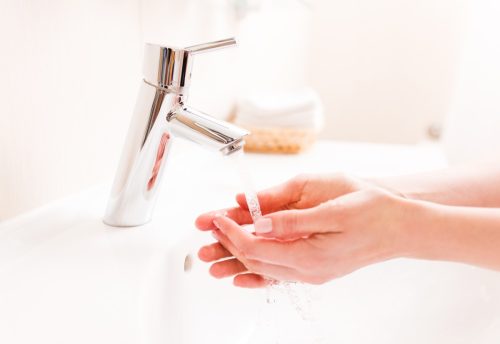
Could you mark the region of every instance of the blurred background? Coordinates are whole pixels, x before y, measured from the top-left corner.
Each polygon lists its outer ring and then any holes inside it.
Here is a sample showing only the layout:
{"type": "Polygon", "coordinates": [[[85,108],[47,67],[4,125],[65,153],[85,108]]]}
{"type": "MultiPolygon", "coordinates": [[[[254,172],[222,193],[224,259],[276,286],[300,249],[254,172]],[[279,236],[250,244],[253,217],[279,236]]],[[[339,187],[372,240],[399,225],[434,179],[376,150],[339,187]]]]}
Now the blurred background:
{"type": "Polygon", "coordinates": [[[141,77],[143,42],[182,46],[233,36],[239,39],[239,48],[197,58],[190,97],[190,104],[218,117],[227,118],[237,100],[252,94],[263,98],[308,87],[316,92],[323,105],[324,126],[320,134],[321,139],[360,141],[388,144],[418,144],[431,141],[443,148],[452,164],[495,156],[500,148],[500,86],[499,4],[493,0],[355,0],[91,0],[81,1],[45,0],[1,0],[0,22],[0,221],[52,200],[100,183],[111,182],[129,123],[141,77]]]}

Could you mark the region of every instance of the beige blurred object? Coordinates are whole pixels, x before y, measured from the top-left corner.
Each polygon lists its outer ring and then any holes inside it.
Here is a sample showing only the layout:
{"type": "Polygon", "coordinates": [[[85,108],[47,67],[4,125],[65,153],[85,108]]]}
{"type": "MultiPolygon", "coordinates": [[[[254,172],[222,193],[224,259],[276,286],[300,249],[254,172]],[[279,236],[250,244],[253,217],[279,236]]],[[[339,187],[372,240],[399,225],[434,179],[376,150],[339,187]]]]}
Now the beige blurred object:
{"type": "Polygon", "coordinates": [[[236,124],[250,131],[250,135],[245,138],[245,151],[271,153],[298,153],[310,147],[315,141],[319,131],[314,121],[317,119],[314,114],[317,95],[305,90],[307,83],[308,60],[311,22],[311,12],[308,6],[301,1],[278,0],[274,1],[254,0],[256,1],[240,1],[238,26],[239,58],[238,80],[239,84],[237,103],[231,119],[236,124]]]}
{"type": "Polygon", "coordinates": [[[323,116],[322,103],[315,91],[309,88],[302,88],[292,91],[268,93],[255,93],[239,100],[230,120],[239,126],[243,127],[252,133],[245,139],[245,150],[251,152],[278,153],[298,153],[307,149],[315,142],[324,122],[323,116]]]}
{"type": "Polygon", "coordinates": [[[317,138],[317,131],[312,129],[275,128],[263,128],[247,126],[243,126],[252,133],[245,138],[245,142],[244,151],[249,152],[276,153],[293,154],[299,153],[311,147],[315,142],[317,138]]]}

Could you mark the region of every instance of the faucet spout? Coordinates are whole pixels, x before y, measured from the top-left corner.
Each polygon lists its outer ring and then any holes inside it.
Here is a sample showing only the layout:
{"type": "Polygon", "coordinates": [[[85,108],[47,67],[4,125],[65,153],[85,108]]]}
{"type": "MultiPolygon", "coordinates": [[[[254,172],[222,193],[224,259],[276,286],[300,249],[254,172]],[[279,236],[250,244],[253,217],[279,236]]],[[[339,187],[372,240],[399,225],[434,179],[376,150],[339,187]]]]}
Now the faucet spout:
{"type": "Polygon", "coordinates": [[[250,133],[248,131],[224,121],[216,119],[197,110],[193,109],[188,106],[181,106],[179,109],[167,117],[171,130],[172,134],[177,137],[182,137],[206,147],[219,151],[224,155],[228,155],[243,148],[244,142],[243,138],[250,133]]]}

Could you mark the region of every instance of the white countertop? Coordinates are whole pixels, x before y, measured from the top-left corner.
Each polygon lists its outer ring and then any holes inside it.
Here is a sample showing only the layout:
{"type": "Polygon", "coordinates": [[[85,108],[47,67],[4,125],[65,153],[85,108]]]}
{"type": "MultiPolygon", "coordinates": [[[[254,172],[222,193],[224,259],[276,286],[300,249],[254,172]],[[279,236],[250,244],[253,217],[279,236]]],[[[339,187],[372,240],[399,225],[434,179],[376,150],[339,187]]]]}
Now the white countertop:
{"type": "MultiPolygon", "coordinates": [[[[208,266],[198,261],[194,256],[198,246],[212,238],[195,230],[193,220],[201,212],[234,204],[234,194],[242,189],[228,160],[179,140],[173,148],[154,219],[150,224],[138,228],[120,229],[105,226],[101,220],[108,194],[107,186],[91,189],[0,224],[0,343],[234,343],[243,342],[253,328],[263,296],[262,291],[249,291],[232,287],[229,281],[213,280],[207,273],[208,266]],[[184,261],[187,254],[193,255],[193,268],[184,273],[184,261]]],[[[402,260],[395,260],[366,268],[313,290],[314,328],[329,343],[498,343],[500,331],[500,274],[457,264],[402,260]]],[[[341,171],[361,176],[394,175],[434,169],[447,165],[438,148],[432,145],[406,146],[335,142],[321,142],[303,155],[247,155],[257,188],[267,187],[302,172],[328,172],[341,171]]]]}

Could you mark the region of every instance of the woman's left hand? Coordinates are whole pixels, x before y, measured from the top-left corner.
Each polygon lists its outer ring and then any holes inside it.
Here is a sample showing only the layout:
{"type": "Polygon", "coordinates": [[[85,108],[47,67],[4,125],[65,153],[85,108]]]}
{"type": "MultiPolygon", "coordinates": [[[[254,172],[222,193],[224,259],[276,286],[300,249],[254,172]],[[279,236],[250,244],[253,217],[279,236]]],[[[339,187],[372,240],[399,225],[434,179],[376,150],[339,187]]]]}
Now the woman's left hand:
{"type": "Polygon", "coordinates": [[[314,284],[320,284],[349,273],[367,265],[404,255],[408,249],[409,237],[414,230],[420,207],[418,203],[397,196],[381,189],[373,188],[346,194],[311,208],[279,211],[265,216],[271,220],[272,228],[268,233],[256,235],[247,231],[227,216],[216,216],[213,221],[216,227],[213,234],[219,243],[201,249],[210,252],[199,256],[206,261],[215,261],[211,268],[212,275],[220,278],[234,276],[235,285],[243,287],[261,287],[266,285],[269,279],[276,280],[299,281],[314,284]]]}

